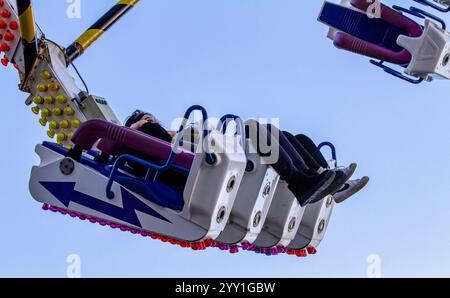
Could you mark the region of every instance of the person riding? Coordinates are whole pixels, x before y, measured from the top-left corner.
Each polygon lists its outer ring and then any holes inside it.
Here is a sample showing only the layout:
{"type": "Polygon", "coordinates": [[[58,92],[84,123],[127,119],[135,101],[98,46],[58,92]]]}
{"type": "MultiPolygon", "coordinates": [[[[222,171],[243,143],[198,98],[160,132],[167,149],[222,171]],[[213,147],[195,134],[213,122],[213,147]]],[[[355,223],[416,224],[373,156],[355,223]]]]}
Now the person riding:
{"type": "MultiPolygon", "coordinates": [[[[318,148],[310,138],[301,134],[294,136],[290,133],[285,131],[279,131],[274,125],[263,125],[258,124],[258,129],[265,127],[269,133],[269,135],[275,132],[279,135],[279,148],[280,154],[278,160],[271,165],[278,173],[282,179],[288,183],[289,188],[302,206],[319,201],[328,195],[334,195],[338,197],[340,203],[363,188],[368,183],[368,176],[361,179],[350,181],[349,180],[358,166],[354,163],[344,168],[330,169],[326,160],[318,148]]],[[[176,134],[175,131],[166,130],[154,115],[137,109],[126,121],[125,126],[132,128],[159,139],[171,143],[176,134]]],[[[146,169],[134,164],[130,165],[143,175],[144,177],[146,173],[146,169]]],[[[130,153],[147,160],[151,158],[138,152],[131,152],[127,151],[126,153],[130,153]]],[[[178,176],[175,180],[179,181],[180,186],[186,181],[178,176]]]]}

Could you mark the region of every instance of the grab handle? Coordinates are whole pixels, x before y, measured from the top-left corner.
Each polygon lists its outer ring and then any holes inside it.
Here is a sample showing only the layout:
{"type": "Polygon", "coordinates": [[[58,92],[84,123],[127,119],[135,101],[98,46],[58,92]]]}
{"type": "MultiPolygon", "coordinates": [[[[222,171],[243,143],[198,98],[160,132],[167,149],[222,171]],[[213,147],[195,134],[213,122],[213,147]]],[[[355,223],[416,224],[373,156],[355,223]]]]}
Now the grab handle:
{"type": "Polygon", "coordinates": [[[236,132],[241,138],[241,144],[244,150],[246,150],[246,144],[247,142],[245,130],[245,125],[242,119],[238,116],[231,114],[225,114],[220,120],[217,126],[217,130],[225,134],[227,130],[229,122],[234,121],[236,124],[236,132]]]}
{"type": "MultiPolygon", "coordinates": [[[[187,109],[184,115],[182,122],[178,131],[175,138],[174,143],[173,149],[171,154],[176,154],[181,144],[181,142],[184,137],[183,132],[191,115],[195,111],[201,111],[203,120],[202,126],[203,130],[203,138],[205,138],[209,135],[209,131],[205,125],[206,121],[208,120],[208,116],[207,112],[205,108],[199,105],[194,105],[187,109]]],[[[206,152],[206,162],[211,165],[216,164],[216,158],[213,153],[206,152]]]]}
{"type": "Polygon", "coordinates": [[[337,155],[335,145],[330,142],[324,142],[320,144],[319,145],[318,147],[320,151],[323,147],[329,147],[331,151],[332,155],[332,159],[336,161],[337,164],[337,155]]]}

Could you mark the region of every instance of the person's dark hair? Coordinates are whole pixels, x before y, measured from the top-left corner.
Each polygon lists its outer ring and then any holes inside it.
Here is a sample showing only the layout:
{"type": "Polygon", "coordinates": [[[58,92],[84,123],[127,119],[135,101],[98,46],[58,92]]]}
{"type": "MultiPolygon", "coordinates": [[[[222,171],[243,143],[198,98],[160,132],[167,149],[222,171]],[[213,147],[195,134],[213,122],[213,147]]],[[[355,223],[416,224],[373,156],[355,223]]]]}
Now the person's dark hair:
{"type": "Polygon", "coordinates": [[[141,120],[145,115],[149,115],[153,117],[153,115],[149,113],[141,111],[142,110],[136,110],[133,114],[126,119],[125,127],[130,127],[135,123],[141,120]]]}

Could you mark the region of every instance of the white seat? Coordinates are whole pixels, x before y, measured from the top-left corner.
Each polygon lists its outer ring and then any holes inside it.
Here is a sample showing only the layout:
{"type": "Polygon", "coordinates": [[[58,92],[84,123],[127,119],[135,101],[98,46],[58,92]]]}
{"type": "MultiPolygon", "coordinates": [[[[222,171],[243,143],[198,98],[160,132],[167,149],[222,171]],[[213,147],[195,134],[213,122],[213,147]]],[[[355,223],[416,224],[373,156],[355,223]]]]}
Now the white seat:
{"type": "Polygon", "coordinates": [[[303,206],[302,208],[296,198],[288,188],[286,181],[280,181],[277,188],[271,205],[263,228],[253,245],[260,248],[271,248],[279,245],[286,246],[294,239],[301,222],[305,209],[303,206]]]}
{"type": "Polygon", "coordinates": [[[279,176],[273,168],[261,162],[261,157],[256,153],[248,153],[251,152],[256,152],[251,143],[247,142],[247,157],[248,161],[254,168],[250,171],[246,171],[238,192],[235,203],[232,210],[229,221],[225,229],[216,240],[221,243],[228,244],[234,244],[242,242],[253,243],[257,238],[262,229],[268,213],[279,180],[279,176]]]}
{"type": "MultiPolygon", "coordinates": [[[[300,224],[300,226],[294,239],[288,246],[289,249],[304,249],[310,247],[317,248],[323,239],[335,204],[333,197],[330,195],[320,201],[306,206],[305,213],[300,224]]],[[[332,160],[328,162],[331,169],[336,168],[336,162],[332,160]]]]}
{"type": "MultiPolygon", "coordinates": [[[[245,172],[246,160],[244,149],[238,144],[240,136],[226,136],[214,129],[205,139],[206,143],[214,145],[211,151],[215,156],[218,161],[213,165],[209,165],[205,160],[206,153],[197,153],[194,159],[184,192],[185,203],[187,207],[183,211],[181,216],[209,231],[206,238],[216,239],[224,229],[229,217],[240,185],[245,172]],[[227,152],[226,148],[232,148],[233,145],[236,150],[232,152],[227,152]]],[[[202,146],[197,146],[202,150],[202,146]]]]}

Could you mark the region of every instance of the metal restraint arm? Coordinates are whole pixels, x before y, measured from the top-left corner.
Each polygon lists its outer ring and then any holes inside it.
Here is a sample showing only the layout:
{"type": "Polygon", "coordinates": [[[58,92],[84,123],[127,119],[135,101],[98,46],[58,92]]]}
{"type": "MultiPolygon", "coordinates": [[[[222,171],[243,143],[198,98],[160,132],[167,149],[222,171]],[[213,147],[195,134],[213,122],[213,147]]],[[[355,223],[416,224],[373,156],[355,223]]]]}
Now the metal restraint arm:
{"type": "Polygon", "coordinates": [[[96,22],[87,30],[74,41],[66,50],[67,64],[74,60],[83,54],[86,49],[88,48],[98,39],[114,24],[132,8],[141,0],[120,0],[96,22]]]}
{"type": "Polygon", "coordinates": [[[450,0],[414,0],[414,1],[419,3],[433,8],[441,12],[449,12],[450,10],[450,0]]]}

